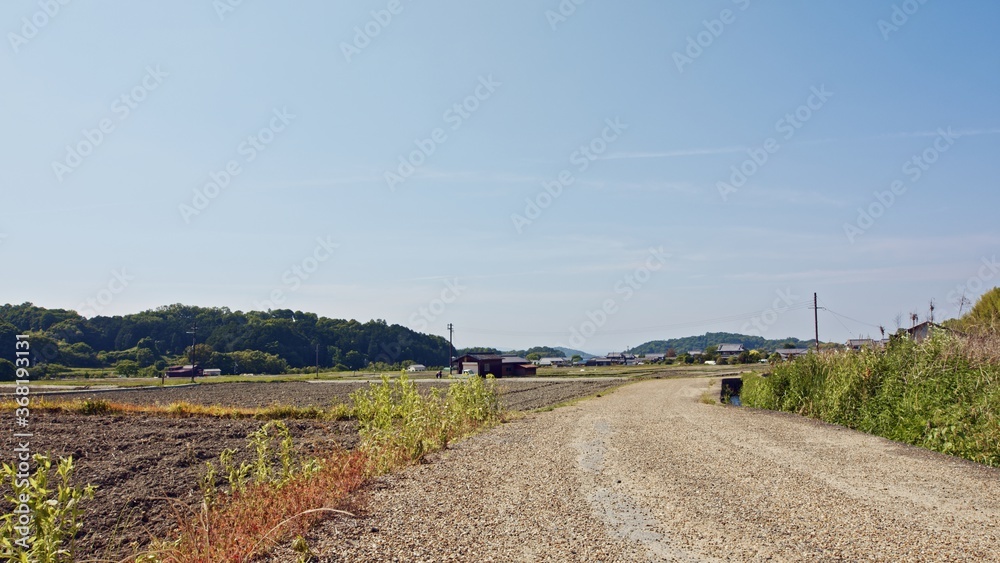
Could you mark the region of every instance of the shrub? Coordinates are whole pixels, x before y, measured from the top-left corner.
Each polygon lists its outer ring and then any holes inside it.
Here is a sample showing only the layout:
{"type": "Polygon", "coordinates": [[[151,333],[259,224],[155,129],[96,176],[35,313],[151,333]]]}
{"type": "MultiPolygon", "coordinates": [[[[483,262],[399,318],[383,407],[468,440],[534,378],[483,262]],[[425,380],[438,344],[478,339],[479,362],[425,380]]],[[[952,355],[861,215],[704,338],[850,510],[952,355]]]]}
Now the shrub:
{"type": "Polygon", "coordinates": [[[1000,466],[1000,356],[996,339],[966,339],[939,332],[920,344],[906,338],[893,339],[886,349],[832,352],[813,354],[776,365],[771,377],[745,376],[741,399],[745,406],[794,412],[990,465],[1000,466]]]}
{"type": "Polygon", "coordinates": [[[0,477],[11,484],[12,493],[5,499],[15,507],[15,511],[0,517],[0,557],[7,561],[42,563],[69,563],[74,561],[72,541],[83,526],[81,502],[93,498],[95,487],[91,485],[80,488],[70,485],[73,468],[72,457],[60,459],[56,466],[56,483],[50,484],[53,461],[48,456],[37,454],[33,456],[36,469],[33,475],[26,479],[19,479],[14,465],[3,464],[0,470],[0,477]],[[30,529],[31,534],[27,548],[17,540],[24,535],[16,528],[20,527],[18,509],[24,505],[33,519],[30,529]],[[21,495],[26,495],[27,502],[21,503],[21,495]]]}

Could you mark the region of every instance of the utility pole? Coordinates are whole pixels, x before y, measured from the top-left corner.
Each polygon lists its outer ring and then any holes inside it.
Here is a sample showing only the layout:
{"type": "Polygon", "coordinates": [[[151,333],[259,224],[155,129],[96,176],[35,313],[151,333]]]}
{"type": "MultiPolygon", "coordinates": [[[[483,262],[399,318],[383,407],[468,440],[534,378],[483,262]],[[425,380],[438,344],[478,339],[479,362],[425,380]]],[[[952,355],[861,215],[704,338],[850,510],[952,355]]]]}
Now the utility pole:
{"type": "Polygon", "coordinates": [[[814,317],[815,339],[815,343],[817,354],[820,350],[820,344],[818,334],[818,300],[817,293],[814,292],[814,317]]]}
{"type": "Polygon", "coordinates": [[[190,356],[191,368],[191,382],[194,383],[195,381],[195,375],[196,371],[195,366],[195,355],[196,335],[197,327],[196,322],[192,327],[190,334],[192,334],[192,343],[190,356]]]}
{"type": "Polygon", "coordinates": [[[452,323],[450,323],[446,326],[449,332],[449,375],[453,375],[454,352],[453,341],[453,334],[454,328],[452,323]]]}

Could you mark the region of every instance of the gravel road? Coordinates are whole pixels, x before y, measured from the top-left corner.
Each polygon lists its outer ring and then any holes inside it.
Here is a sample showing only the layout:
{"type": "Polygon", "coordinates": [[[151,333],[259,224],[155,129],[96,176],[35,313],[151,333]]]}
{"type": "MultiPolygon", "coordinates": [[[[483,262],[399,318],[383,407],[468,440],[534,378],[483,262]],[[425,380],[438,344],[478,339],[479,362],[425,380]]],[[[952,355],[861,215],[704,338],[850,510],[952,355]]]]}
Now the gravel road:
{"type": "MultiPolygon", "coordinates": [[[[706,379],[645,380],[604,396],[550,412],[532,414],[459,444],[423,465],[381,479],[367,492],[357,518],[330,520],[306,539],[322,561],[1000,561],[1000,471],[833,426],[785,414],[703,404],[698,400],[711,383],[706,379]]],[[[271,556],[271,561],[295,561],[290,551],[282,547],[271,556]]]]}

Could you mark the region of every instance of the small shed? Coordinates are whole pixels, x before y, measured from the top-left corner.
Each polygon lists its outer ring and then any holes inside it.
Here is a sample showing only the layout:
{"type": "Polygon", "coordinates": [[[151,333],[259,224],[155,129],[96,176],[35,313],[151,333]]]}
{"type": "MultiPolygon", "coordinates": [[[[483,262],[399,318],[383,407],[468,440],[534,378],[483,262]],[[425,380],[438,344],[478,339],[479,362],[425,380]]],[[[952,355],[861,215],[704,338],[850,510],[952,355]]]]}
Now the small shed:
{"type": "Polygon", "coordinates": [[[411,364],[407,369],[407,371],[412,372],[422,372],[427,370],[426,366],[422,364],[411,364]]]}
{"type": "Polygon", "coordinates": [[[502,364],[503,376],[535,376],[537,372],[536,366],[524,358],[513,356],[504,356],[502,359],[502,364]]]}

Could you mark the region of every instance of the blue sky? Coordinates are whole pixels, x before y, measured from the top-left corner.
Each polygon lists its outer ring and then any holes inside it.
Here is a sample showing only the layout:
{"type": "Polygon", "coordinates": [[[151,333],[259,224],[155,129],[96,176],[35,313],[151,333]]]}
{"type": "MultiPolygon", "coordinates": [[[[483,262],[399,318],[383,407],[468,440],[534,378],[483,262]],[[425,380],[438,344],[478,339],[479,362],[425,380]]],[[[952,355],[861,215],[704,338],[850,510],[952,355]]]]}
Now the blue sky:
{"type": "Polygon", "coordinates": [[[985,1],[845,1],[768,3],[757,0],[675,1],[335,2],[301,1],[291,5],[245,0],[230,11],[227,0],[183,0],[155,3],[10,0],[1,7],[0,186],[0,301],[79,309],[86,314],[124,314],[173,303],[250,309],[290,308],[338,318],[381,319],[441,335],[454,322],[456,346],[568,345],[598,354],[655,339],[735,330],[775,338],[812,335],[811,293],[819,293],[821,340],[840,340],[894,328],[897,314],[926,316],[934,299],[938,318],[955,315],[963,292],[972,300],[997,283],[1000,62],[999,5],[985,1]]]}

